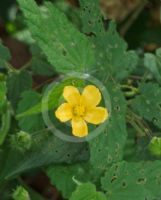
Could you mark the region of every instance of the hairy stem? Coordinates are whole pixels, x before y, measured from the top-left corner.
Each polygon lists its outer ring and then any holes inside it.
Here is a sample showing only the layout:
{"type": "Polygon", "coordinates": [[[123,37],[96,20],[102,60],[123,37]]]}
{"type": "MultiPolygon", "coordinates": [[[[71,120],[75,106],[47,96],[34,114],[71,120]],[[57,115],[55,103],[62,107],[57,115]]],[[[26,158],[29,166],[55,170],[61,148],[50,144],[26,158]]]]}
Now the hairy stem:
{"type": "Polygon", "coordinates": [[[11,115],[10,109],[9,106],[9,104],[6,109],[6,111],[2,116],[2,122],[0,132],[0,145],[2,145],[6,137],[10,127],[11,115]]]}
{"type": "Polygon", "coordinates": [[[135,21],[138,17],[144,8],[147,3],[147,0],[143,0],[143,1],[138,7],[129,18],[127,22],[125,22],[125,23],[121,29],[120,32],[122,36],[126,36],[125,35],[131,26],[135,21]]]}
{"type": "Polygon", "coordinates": [[[150,128],[147,124],[141,117],[136,114],[131,110],[130,109],[129,107],[127,110],[127,116],[126,116],[128,123],[132,125],[134,128],[139,134],[139,136],[142,136],[140,137],[144,136],[149,135],[147,136],[151,137],[152,132],[150,128]]]}

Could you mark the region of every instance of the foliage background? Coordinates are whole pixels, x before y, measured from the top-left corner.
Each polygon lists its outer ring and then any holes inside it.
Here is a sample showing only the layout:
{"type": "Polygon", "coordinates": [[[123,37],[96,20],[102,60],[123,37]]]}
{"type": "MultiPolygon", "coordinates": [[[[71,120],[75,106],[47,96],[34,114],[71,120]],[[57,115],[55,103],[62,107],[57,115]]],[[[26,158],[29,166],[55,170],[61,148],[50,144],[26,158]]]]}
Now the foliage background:
{"type": "MultiPolygon", "coordinates": [[[[61,0],[43,1],[24,0],[11,1],[0,1],[0,33],[2,41],[0,47],[0,112],[1,116],[0,143],[0,196],[2,200],[12,199],[21,200],[26,200],[30,198],[34,200],[53,199],[88,200],[92,199],[103,200],[107,199],[118,200],[133,199],[143,200],[160,199],[161,170],[161,143],[160,134],[161,124],[160,120],[161,114],[161,51],[160,47],[161,43],[160,2],[156,1],[119,0],[119,1],[104,0],[100,2],[96,0],[65,1],[61,0]],[[59,76],[72,72],[73,70],[77,72],[88,73],[101,80],[106,87],[110,94],[112,105],[112,113],[108,124],[102,135],[87,143],[77,144],[65,142],[57,138],[46,129],[41,114],[41,100],[45,87],[59,76]]],[[[49,109],[55,109],[59,104],[56,100],[61,94],[64,86],[74,82],[70,79],[60,84],[50,95],[49,109]]],[[[80,84],[79,80],[74,80],[76,86],[80,84]]]]}

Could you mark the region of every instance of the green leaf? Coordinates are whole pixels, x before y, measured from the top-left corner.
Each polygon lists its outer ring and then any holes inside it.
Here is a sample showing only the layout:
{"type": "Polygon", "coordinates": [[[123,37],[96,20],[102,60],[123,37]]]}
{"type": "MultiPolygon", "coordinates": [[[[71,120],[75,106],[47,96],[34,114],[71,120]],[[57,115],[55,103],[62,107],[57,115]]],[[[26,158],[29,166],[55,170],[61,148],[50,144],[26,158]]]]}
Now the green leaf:
{"type": "Polygon", "coordinates": [[[161,54],[161,48],[159,51],[159,48],[156,52],[156,55],[155,55],[151,53],[146,53],[144,59],[144,64],[147,69],[152,73],[154,77],[158,82],[159,83],[161,83],[161,56],[160,58],[161,54]]]}
{"type": "Polygon", "coordinates": [[[8,77],[7,78],[7,86],[8,94],[8,98],[12,105],[15,110],[20,99],[21,93],[27,90],[31,89],[32,85],[32,78],[30,74],[26,71],[22,70],[24,71],[16,71],[10,72],[8,77]]]}
{"type": "Polygon", "coordinates": [[[49,167],[46,171],[48,176],[50,179],[52,184],[56,186],[57,190],[59,190],[63,196],[64,198],[69,199],[69,198],[74,190],[76,189],[76,183],[72,180],[75,179],[82,182],[88,181],[90,177],[89,176],[89,168],[88,164],[77,163],[79,164],[69,165],[58,165],[49,167]]]}
{"type": "MultiPolygon", "coordinates": [[[[19,127],[23,130],[27,132],[34,132],[45,128],[43,119],[42,118],[41,114],[38,114],[31,117],[32,116],[27,116],[19,118],[18,119],[19,127]]],[[[22,98],[19,102],[17,112],[17,114],[22,113],[33,106],[40,103],[41,102],[41,98],[40,94],[37,93],[33,91],[27,91],[23,93],[22,92],[21,98],[22,98]]]]}
{"type": "Polygon", "coordinates": [[[34,38],[38,43],[44,53],[47,57],[49,61],[55,68],[59,73],[68,73],[72,71],[77,72],[85,72],[89,70],[93,66],[94,60],[94,54],[92,50],[91,45],[88,39],[73,26],[67,19],[65,15],[50,3],[45,3],[45,7],[41,11],[33,0],[18,0],[21,8],[25,16],[30,30],[34,38]]]}
{"type": "Polygon", "coordinates": [[[105,193],[99,192],[96,191],[96,186],[91,183],[85,183],[77,187],[76,191],[74,192],[73,193],[70,199],[71,200],[106,200],[106,198],[104,194],[105,193]]]}
{"type": "Polygon", "coordinates": [[[117,162],[121,160],[123,156],[124,147],[126,142],[127,137],[126,124],[125,118],[126,110],[126,102],[122,93],[118,87],[112,84],[108,83],[107,86],[111,99],[112,107],[111,115],[105,131],[98,136],[98,137],[94,139],[89,142],[91,155],[90,161],[93,167],[101,170],[101,173],[105,170],[108,165],[114,162],[117,162]]]}
{"type": "Polygon", "coordinates": [[[7,47],[6,49],[5,45],[4,47],[0,41],[0,68],[5,68],[6,66],[6,62],[10,60],[11,58],[10,52],[9,51],[7,47]]]}
{"type": "Polygon", "coordinates": [[[127,51],[127,45],[125,41],[121,38],[117,32],[115,23],[111,22],[109,26],[109,27],[108,31],[102,34],[98,37],[94,37],[93,40],[94,44],[93,48],[95,49],[95,56],[97,61],[96,64],[95,68],[98,69],[94,74],[101,80],[104,82],[110,78],[111,77],[117,81],[121,81],[127,77],[133,72],[136,67],[138,63],[138,58],[137,54],[133,51],[127,51]]]}
{"type": "Polygon", "coordinates": [[[131,105],[132,109],[136,112],[142,117],[150,122],[151,122],[158,127],[161,128],[161,120],[160,122],[161,114],[161,89],[158,84],[152,83],[144,83],[139,86],[140,95],[136,96],[134,100],[132,101],[131,105]]]}
{"type": "Polygon", "coordinates": [[[161,62],[161,48],[158,48],[156,51],[156,56],[157,56],[159,60],[157,61],[161,62]]]}
{"type": "Polygon", "coordinates": [[[6,82],[5,81],[1,81],[0,79],[0,113],[3,112],[3,109],[6,104],[6,95],[7,91],[6,82]]]}
{"type": "Polygon", "coordinates": [[[82,22],[83,28],[83,32],[89,34],[93,33],[94,35],[98,35],[104,32],[104,28],[102,20],[102,17],[100,11],[100,4],[98,0],[87,0],[89,1],[83,0],[79,0],[80,2],[81,8],[81,12],[80,14],[82,22]]]}
{"type": "Polygon", "coordinates": [[[80,161],[89,159],[89,152],[87,151],[87,147],[88,147],[86,143],[71,143],[63,141],[56,137],[52,134],[46,133],[48,132],[44,130],[44,131],[33,134],[31,138],[32,140],[32,145],[30,149],[23,152],[12,146],[7,148],[1,152],[0,175],[0,181],[7,180],[25,171],[35,168],[50,165],[48,164],[72,163],[80,161]]]}
{"type": "MultiPolygon", "coordinates": [[[[59,102],[59,100],[63,92],[64,87],[67,85],[73,85],[77,87],[83,84],[83,81],[76,78],[68,78],[64,80],[60,83],[55,83],[54,88],[51,88],[49,97],[47,104],[48,102],[48,109],[53,109],[57,107],[59,102]]],[[[43,112],[41,111],[45,111],[43,107],[42,109],[42,104],[41,99],[40,103],[39,103],[23,112],[17,115],[17,118],[36,114],[43,112]]]]}
{"type": "Polygon", "coordinates": [[[108,168],[106,173],[104,177],[102,179],[102,188],[106,193],[107,199],[114,200],[123,200],[128,199],[133,200],[160,199],[161,193],[160,186],[161,188],[161,163],[160,161],[148,162],[132,163],[128,163],[123,161],[123,162],[118,163],[113,165],[109,168],[108,168]]]}
{"type": "Polygon", "coordinates": [[[15,38],[20,41],[28,45],[33,45],[31,44],[35,43],[35,41],[32,37],[30,31],[29,32],[28,28],[25,27],[24,29],[20,30],[16,30],[16,32],[14,34],[14,38],[15,38]]]}
{"type": "Polygon", "coordinates": [[[51,76],[55,74],[55,70],[53,68],[48,62],[46,59],[46,58],[39,48],[35,45],[32,45],[31,48],[32,57],[31,62],[31,67],[33,71],[36,75],[49,76],[51,76]]]}

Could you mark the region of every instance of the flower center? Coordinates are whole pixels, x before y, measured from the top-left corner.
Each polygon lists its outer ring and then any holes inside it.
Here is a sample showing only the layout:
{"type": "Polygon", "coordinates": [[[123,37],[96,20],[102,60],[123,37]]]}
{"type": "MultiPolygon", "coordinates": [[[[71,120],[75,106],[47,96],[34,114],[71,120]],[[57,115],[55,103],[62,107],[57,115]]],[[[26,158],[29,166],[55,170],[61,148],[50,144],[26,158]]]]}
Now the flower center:
{"type": "Polygon", "coordinates": [[[73,108],[73,113],[75,116],[79,116],[80,117],[84,116],[85,112],[85,106],[81,105],[78,105],[73,108]]]}

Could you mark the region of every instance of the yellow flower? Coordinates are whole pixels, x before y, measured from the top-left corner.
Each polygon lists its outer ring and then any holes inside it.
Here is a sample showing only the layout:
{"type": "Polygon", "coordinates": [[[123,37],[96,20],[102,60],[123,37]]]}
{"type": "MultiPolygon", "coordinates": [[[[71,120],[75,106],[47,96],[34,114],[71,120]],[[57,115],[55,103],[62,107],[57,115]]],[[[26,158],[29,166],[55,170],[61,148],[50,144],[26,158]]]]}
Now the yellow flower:
{"type": "Polygon", "coordinates": [[[81,95],[77,88],[73,86],[67,86],[64,88],[63,95],[64,98],[67,102],[59,106],[55,113],[56,117],[62,122],[66,122],[70,120],[71,120],[72,130],[72,134],[78,137],[83,137],[88,135],[88,130],[87,123],[89,123],[97,125],[104,122],[108,117],[108,112],[106,108],[101,107],[97,107],[101,100],[101,94],[98,88],[97,88],[93,85],[89,85],[87,86],[86,86],[81,95]]]}

